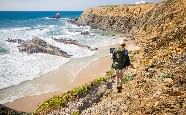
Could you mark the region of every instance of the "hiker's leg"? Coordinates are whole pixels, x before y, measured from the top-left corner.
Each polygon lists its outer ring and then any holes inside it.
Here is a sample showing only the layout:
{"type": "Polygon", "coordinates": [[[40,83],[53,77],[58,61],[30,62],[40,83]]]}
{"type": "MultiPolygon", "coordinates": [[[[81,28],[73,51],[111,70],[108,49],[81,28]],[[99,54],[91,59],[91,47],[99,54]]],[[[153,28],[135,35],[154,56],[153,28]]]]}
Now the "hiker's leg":
{"type": "Polygon", "coordinates": [[[116,88],[118,93],[121,93],[121,88],[122,90],[121,83],[121,75],[122,71],[121,70],[117,70],[117,74],[115,75],[117,75],[116,80],[116,88]]]}
{"type": "Polygon", "coordinates": [[[118,87],[119,79],[119,70],[116,70],[116,81],[115,79],[116,85],[116,89],[118,87]]]}
{"type": "Polygon", "coordinates": [[[119,75],[118,79],[119,83],[118,82],[118,87],[122,87],[122,83],[123,71],[121,70],[119,70],[119,75]]]}

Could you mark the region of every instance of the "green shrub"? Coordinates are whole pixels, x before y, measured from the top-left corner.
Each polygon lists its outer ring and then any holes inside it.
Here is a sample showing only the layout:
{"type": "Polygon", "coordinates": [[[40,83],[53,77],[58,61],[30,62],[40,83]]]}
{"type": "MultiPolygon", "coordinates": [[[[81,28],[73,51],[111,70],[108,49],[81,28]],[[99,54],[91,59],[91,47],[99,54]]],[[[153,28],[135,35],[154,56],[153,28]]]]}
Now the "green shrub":
{"type": "Polygon", "coordinates": [[[75,111],[77,112],[72,112],[71,115],[80,115],[79,111],[75,111]]]}
{"type": "Polygon", "coordinates": [[[173,73],[169,70],[166,71],[161,73],[160,73],[159,77],[162,81],[163,80],[166,78],[173,78],[173,73]]]}
{"type": "MultiPolygon", "coordinates": [[[[105,77],[100,77],[92,81],[91,83],[83,85],[79,87],[75,88],[72,90],[60,96],[55,96],[45,101],[40,105],[38,107],[36,110],[36,112],[32,114],[47,113],[49,111],[62,106],[62,107],[66,106],[66,104],[70,101],[72,101],[87,94],[91,89],[92,87],[97,86],[98,86],[106,81],[113,76],[114,72],[113,71],[109,71],[107,72],[105,77]]],[[[71,115],[79,115],[79,112],[76,112],[71,115]]]]}
{"type": "Polygon", "coordinates": [[[134,75],[128,74],[127,73],[123,79],[122,78],[122,83],[124,83],[125,84],[134,79],[134,75]]]}

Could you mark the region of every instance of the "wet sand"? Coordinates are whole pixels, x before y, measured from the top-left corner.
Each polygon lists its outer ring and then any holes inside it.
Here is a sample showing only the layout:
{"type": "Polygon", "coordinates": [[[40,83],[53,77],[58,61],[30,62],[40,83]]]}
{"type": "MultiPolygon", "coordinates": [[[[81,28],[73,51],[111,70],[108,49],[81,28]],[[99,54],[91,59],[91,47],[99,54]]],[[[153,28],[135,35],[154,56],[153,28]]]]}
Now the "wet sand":
{"type": "Polygon", "coordinates": [[[32,112],[36,109],[38,104],[51,97],[55,95],[59,95],[69,90],[73,89],[73,88],[89,82],[99,77],[100,76],[104,76],[109,69],[110,71],[111,61],[112,61],[110,56],[105,56],[107,57],[103,57],[91,63],[77,74],[77,77],[74,79],[73,80],[67,77],[63,77],[65,76],[64,70],[62,71],[60,71],[60,69],[57,70],[49,73],[42,77],[43,79],[39,79],[38,82],[40,82],[40,80],[43,82],[49,82],[47,79],[47,77],[51,77],[55,76],[55,79],[50,79],[50,82],[55,82],[56,84],[61,86],[61,89],[58,91],[53,92],[39,95],[33,96],[29,96],[21,98],[9,103],[6,103],[5,105],[14,109],[21,111],[28,112],[32,112]]]}

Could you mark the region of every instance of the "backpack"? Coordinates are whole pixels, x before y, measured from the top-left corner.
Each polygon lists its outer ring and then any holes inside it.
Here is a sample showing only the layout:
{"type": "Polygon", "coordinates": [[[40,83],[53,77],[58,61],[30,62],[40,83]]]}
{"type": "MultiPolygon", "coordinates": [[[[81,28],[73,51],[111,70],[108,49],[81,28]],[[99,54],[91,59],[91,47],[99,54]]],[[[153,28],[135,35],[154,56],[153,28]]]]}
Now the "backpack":
{"type": "Polygon", "coordinates": [[[125,49],[120,49],[122,48],[118,49],[117,49],[113,51],[112,60],[113,58],[112,68],[116,69],[120,69],[120,70],[130,65],[130,60],[128,55],[128,51],[125,49]]]}

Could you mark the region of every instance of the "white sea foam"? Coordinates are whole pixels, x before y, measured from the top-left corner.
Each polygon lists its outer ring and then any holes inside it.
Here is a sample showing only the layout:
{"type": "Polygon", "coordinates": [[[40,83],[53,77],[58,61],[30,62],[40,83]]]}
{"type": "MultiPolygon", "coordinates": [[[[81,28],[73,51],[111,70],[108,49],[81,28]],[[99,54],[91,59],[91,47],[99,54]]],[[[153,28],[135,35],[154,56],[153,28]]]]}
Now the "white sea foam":
{"type": "Polygon", "coordinates": [[[71,55],[73,55],[72,58],[81,58],[93,55],[95,52],[93,51],[91,51],[87,48],[83,48],[76,45],[71,44],[67,44],[59,43],[52,39],[46,39],[47,43],[51,44],[60,48],[61,49],[62,49],[67,52],[71,55]]]}
{"type": "Polygon", "coordinates": [[[39,25],[35,27],[25,27],[5,29],[0,29],[0,42],[2,46],[9,50],[9,53],[0,55],[0,90],[0,103],[4,103],[8,101],[16,99],[27,95],[31,95],[56,90],[55,86],[44,86],[44,88],[38,91],[38,86],[32,86],[28,85],[23,88],[26,89],[22,91],[18,91],[17,95],[14,91],[14,95],[9,89],[3,89],[11,86],[15,86],[12,88],[16,91],[16,85],[29,80],[33,80],[43,74],[56,69],[70,60],[66,58],[58,56],[46,54],[39,53],[35,54],[20,53],[17,48],[18,44],[16,43],[10,43],[5,41],[9,38],[12,39],[19,39],[28,40],[34,38],[32,37],[37,37],[44,40],[49,44],[53,45],[60,48],[61,50],[65,51],[69,54],[73,55],[72,58],[81,58],[94,55],[96,51],[91,51],[87,48],[84,48],[74,45],[59,43],[53,40],[53,37],[58,39],[62,38],[78,40],[80,43],[88,45],[94,48],[115,44],[121,42],[121,37],[115,36],[114,40],[112,36],[105,36],[101,34],[94,33],[88,26],[84,27],[80,27],[68,23],[64,23],[64,26],[54,25],[39,25]],[[88,31],[91,35],[81,35],[81,31],[88,31]]]}
{"type": "Polygon", "coordinates": [[[42,74],[58,68],[61,65],[70,60],[62,57],[45,54],[37,54],[29,55],[25,53],[13,53],[11,54],[7,54],[0,56],[0,69],[1,67],[0,76],[0,89],[8,87],[15,85],[19,85],[18,84],[28,80],[32,80],[42,74]]]}
{"type": "Polygon", "coordinates": [[[0,103],[2,104],[13,101],[16,99],[21,98],[25,96],[32,96],[33,94],[35,95],[39,95],[44,93],[57,91],[57,89],[55,85],[49,85],[46,83],[41,85],[39,84],[26,84],[26,86],[20,88],[14,87],[13,87],[9,89],[4,90],[0,90],[0,103]]]}
{"type": "MultiPolygon", "coordinates": [[[[52,20],[56,20],[56,18],[46,17],[40,19],[52,20]]],[[[64,18],[60,18],[57,20],[66,20],[70,18],[66,18],[62,17],[64,18]]]]}

